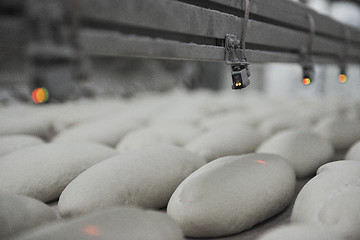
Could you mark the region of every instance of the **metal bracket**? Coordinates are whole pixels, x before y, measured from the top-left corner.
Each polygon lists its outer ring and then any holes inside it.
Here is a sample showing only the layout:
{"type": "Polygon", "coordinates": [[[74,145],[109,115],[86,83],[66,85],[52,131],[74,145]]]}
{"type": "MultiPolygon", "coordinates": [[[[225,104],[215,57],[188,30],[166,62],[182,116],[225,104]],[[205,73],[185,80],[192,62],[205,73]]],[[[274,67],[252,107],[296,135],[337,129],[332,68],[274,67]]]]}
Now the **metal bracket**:
{"type": "Polygon", "coordinates": [[[233,89],[239,89],[247,87],[250,83],[249,79],[248,78],[249,74],[248,67],[249,64],[243,54],[243,52],[241,48],[241,42],[235,35],[231,34],[227,34],[225,40],[225,60],[226,64],[231,65],[233,85],[232,86],[233,89]]]}
{"type": "Polygon", "coordinates": [[[241,44],[240,41],[235,35],[231,34],[226,34],[225,43],[225,58],[226,64],[231,65],[247,65],[249,64],[245,59],[242,52],[241,48],[241,44]]]}

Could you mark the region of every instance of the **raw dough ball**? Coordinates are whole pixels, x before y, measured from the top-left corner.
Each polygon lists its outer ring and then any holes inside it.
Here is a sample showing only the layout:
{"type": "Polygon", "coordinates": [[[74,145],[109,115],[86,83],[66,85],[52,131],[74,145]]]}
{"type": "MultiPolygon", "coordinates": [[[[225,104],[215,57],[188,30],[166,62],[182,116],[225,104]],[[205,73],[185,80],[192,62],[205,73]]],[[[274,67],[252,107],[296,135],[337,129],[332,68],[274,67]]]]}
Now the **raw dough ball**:
{"type": "Polygon", "coordinates": [[[310,131],[293,129],[287,130],[278,133],[262,143],[256,152],[261,153],[270,153],[277,154],[287,159],[293,166],[295,170],[297,178],[304,178],[313,175],[320,166],[330,161],[334,154],[333,147],[329,141],[310,131]]]}
{"type": "Polygon", "coordinates": [[[0,191],[29,196],[46,202],[58,198],[60,194],[67,184],[87,168],[103,160],[118,154],[118,152],[108,147],[96,143],[86,142],[72,142],[70,143],[58,143],[44,144],[23,149],[9,154],[0,158],[0,191]]]}
{"type": "Polygon", "coordinates": [[[182,146],[199,135],[203,132],[197,127],[187,124],[167,124],[169,125],[153,126],[139,129],[129,133],[117,144],[117,150],[124,152],[143,148],[144,147],[162,144],[165,144],[178,146],[182,146]]]}
{"type": "Polygon", "coordinates": [[[204,127],[208,129],[212,129],[227,126],[234,126],[235,124],[240,125],[249,126],[249,127],[253,126],[251,117],[246,110],[242,112],[228,112],[221,114],[215,115],[205,119],[201,124],[204,127]]]}
{"type": "Polygon", "coordinates": [[[267,138],[271,137],[274,134],[283,130],[294,128],[305,128],[310,126],[310,121],[304,118],[287,114],[282,114],[280,115],[271,117],[261,123],[259,127],[259,131],[267,138]]]}
{"type": "Polygon", "coordinates": [[[291,222],[308,224],[314,226],[318,226],[325,227],[347,239],[356,240],[360,239],[360,161],[352,160],[346,160],[329,163],[319,168],[317,172],[317,176],[310,180],[302,189],[298,195],[295,202],[291,218],[291,222]]]}
{"type": "Polygon", "coordinates": [[[325,229],[312,226],[302,225],[288,225],[286,226],[282,226],[268,232],[261,236],[258,240],[345,240],[340,237],[335,235],[330,231],[325,229]]]}
{"type": "Polygon", "coordinates": [[[110,100],[96,99],[85,99],[87,100],[82,99],[78,101],[72,101],[68,103],[64,103],[62,108],[59,112],[59,114],[54,120],[51,125],[51,128],[54,134],[58,134],[60,132],[81,122],[87,121],[93,119],[98,119],[105,116],[117,111],[122,111],[123,106],[123,102],[119,99],[110,100]]]}
{"type": "Polygon", "coordinates": [[[122,207],[124,208],[111,209],[104,211],[98,212],[78,218],[45,226],[29,232],[28,232],[15,240],[62,240],[67,239],[86,240],[90,239],[107,240],[111,239],[132,240],[184,240],[181,230],[171,218],[167,217],[164,213],[153,211],[146,211],[139,209],[122,207]]]}
{"type": "Polygon", "coordinates": [[[27,147],[44,143],[43,140],[37,137],[29,135],[2,135],[4,136],[0,136],[0,157],[1,157],[17,150],[20,149],[27,147]]]}
{"type": "Polygon", "coordinates": [[[234,155],[239,155],[252,152],[259,146],[262,140],[262,136],[255,130],[251,128],[240,126],[232,125],[234,126],[227,126],[214,129],[210,130],[209,132],[205,133],[187,144],[185,148],[196,153],[205,158],[208,162],[212,161],[217,158],[225,156],[234,155]]]}
{"type": "Polygon", "coordinates": [[[318,123],[315,127],[314,131],[320,135],[330,140],[336,150],[342,150],[347,149],[354,143],[360,139],[360,124],[358,121],[350,120],[340,116],[333,116],[324,118],[320,121],[318,123]]]}
{"type": "Polygon", "coordinates": [[[61,215],[65,217],[74,216],[94,211],[94,210],[124,205],[140,206],[146,208],[161,208],[166,206],[171,195],[179,184],[189,175],[198,168],[206,163],[204,159],[192,153],[180,148],[171,146],[156,146],[126,153],[120,155],[106,160],[90,168],[81,174],[68,185],[61,195],[59,201],[59,210],[61,215]]]}
{"type": "Polygon", "coordinates": [[[104,144],[111,146],[115,146],[124,135],[141,125],[141,121],[138,119],[134,119],[126,116],[122,114],[114,114],[116,115],[107,116],[103,118],[88,121],[80,123],[59,133],[52,141],[61,142],[77,140],[88,140],[104,144]]]}
{"type": "Polygon", "coordinates": [[[17,234],[24,230],[44,224],[51,221],[56,220],[56,215],[54,211],[49,207],[43,203],[37,200],[23,196],[11,195],[3,193],[0,193],[0,239],[5,239],[11,235],[17,234]]]}
{"type": "Polygon", "coordinates": [[[215,237],[233,234],[250,228],[256,224],[261,222],[280,212],[290,203],[294,193],[296,182],[294,171],[292,167],[286,160],[279,156],[271,154],[248,154],[240,156],[229,156],[221,158],[207,164],[196,171],[182,182],[171,197],[167,209],[169,216],[173,218],[180,226],[183,230],[186,236],[198,238],[203,237],[215,237]]]}
{"type": "Polygon", "coordinates": [[[360,141],[359,141],[352,145],[352,146],[347,153],[345,159],[352,160],[360,160],[360,141]]]}

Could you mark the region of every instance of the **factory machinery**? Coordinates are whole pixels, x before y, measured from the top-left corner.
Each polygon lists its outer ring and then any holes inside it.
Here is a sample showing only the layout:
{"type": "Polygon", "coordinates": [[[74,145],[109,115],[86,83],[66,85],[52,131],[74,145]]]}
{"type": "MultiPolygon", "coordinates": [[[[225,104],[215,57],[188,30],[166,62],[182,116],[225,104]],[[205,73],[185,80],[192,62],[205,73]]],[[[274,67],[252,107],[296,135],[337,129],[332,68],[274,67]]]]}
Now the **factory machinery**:
{"type": "Polygon", "coordinates": [[[45,86],[60,99],[65,98],[59,89],[59,85],[53,86],[52,82],[62,82],[61,86],[73,86],[75,80],[85,75],[80,65],[85,56],[129,56],[133,57],[224,62],[231,66],[234,89],[246,87],[249,83],[250,74],[248,64],[252,62],[289,62],[302,64],[304,72],[304,83],[309,84],[313,79],[313,63],[331,63],[339,65],[340,81],[346,81],[346,64],[360,62],[360,30],[340,23],[301,4],[289,1],[277,0],[270,1],[264,0],[157,0],[150,1],[142,0],[73,0],[69,1],[57,0],[6,0],[1,3],[0,18],[0,30],[1,34],[0,47],[5,54],[22,54],[27,60],[26,64],[30,67],[30,77],[35,86],[45,86]]]}

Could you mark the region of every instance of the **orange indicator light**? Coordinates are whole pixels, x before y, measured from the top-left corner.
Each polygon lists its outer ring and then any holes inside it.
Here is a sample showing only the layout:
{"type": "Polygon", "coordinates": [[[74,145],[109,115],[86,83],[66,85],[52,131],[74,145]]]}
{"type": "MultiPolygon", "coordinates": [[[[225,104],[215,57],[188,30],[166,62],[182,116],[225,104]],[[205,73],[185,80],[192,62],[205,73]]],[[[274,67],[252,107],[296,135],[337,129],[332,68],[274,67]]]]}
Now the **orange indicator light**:
{"type": "Polygon", "coordinates": [[[257,162],[264,164],[266,164],[266,162],[265,161],[257,160],[257,162]]]}
{"type": "Polygon", "coordinates": [[[338,78],[339,82],[341,83],[345,83],[347,80],[347,76],[344,74],[340,74],[338,78]]]}
{"type": "Polygon", "coordinates": [[[49,96],[48,92],[46,88],[36,88],[32,93],[32,97],[33,101],[37,104],[46,102],[48,100],[48,96],[49,96]]]}
{"type": "Polygon", "coordinates": [[[88,235],[92,236],[96,236],[100,234],[100,231],[96,226],[92,225],[86,225],[84,228],[84,232],[88,235]]]}
{"type": "Polygon", "coordinates": [[[310,78],[304,78],[303,81],[304,86],[305,85],[309,85],[311,82],[310,78]]]}

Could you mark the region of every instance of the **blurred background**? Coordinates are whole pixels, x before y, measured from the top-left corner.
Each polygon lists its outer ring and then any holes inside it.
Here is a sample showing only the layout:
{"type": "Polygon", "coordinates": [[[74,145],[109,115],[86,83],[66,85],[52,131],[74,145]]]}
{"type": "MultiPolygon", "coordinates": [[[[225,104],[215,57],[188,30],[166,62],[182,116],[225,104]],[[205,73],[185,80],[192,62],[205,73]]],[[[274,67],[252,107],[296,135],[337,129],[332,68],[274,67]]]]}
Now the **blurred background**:
{"type": "MultiPolygon", "coordinates": [[[[87,58],[76,56],[78,60],[81,57],[80,72],[77,73],[77,83],[66,82],[66,74],[58,69],[46,74],[52,74],[56,76],[62,76],[63,79],[55,79],[48,85],[55,86],[59,100],[102,95],[109,96],[113,95],[130,96],[141,91],[163,91],[175,88],[185,88],[189,89],[206,88],[217,90],[225,88],[231,88],[231,77],[230,67],[224,63],[210,62],[160,60],[133,58],[121,58],[105,57],[87,58]]],[[[330,95],[355,98],[360,98],[360,69],[358,64],[348,65],[348,77],[349,81],[345,84],[341,84],[337,79],[340,67],[336,65],[316,65],[316,80],[313,84],[306,86],[302,84],[302,70],[300,64],[284,63],[275,63],[261,64],[251,63],[250,68],[252,74],[251,79],[251,86],[242,91],[261,91],[273,95],[330,95]]],[[[37,87],[37,79],[45,76],[28,77],[33,73],[27,61],[27,57],[23,50],[10,46],[0,48],[0,102],[4,103],[13,102],[31,102],[31,97],[28,90],[37,87]]],[[[319,12],[330,16],[343,23],[360,28],[360,1],[314,0],[296,1],[307,5],[319,12]]],[[[10,2],[2,0],[0,4],[0,13],[4,15],[0,24],[8,28],[15,28],[17,24],[6,20],[6,14],[17,14],[10,8],[4,9],[4,2],[10,2]]],[[[17,36],[11,36],[2,34],[0,42],[10,39],[16,41],[25,41],[23,36],[17,36]]],[[[60,62],[66,67],[67,62],[60,62]]]]}

